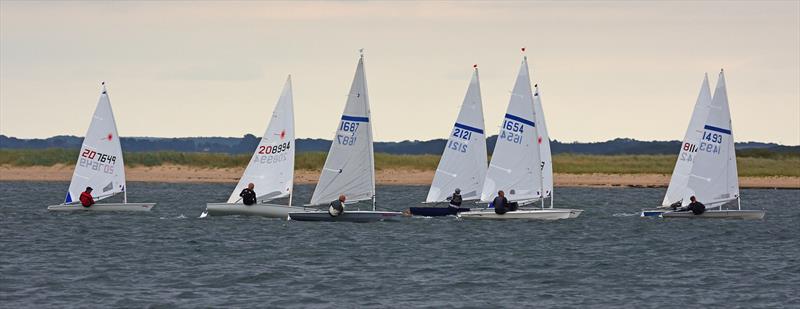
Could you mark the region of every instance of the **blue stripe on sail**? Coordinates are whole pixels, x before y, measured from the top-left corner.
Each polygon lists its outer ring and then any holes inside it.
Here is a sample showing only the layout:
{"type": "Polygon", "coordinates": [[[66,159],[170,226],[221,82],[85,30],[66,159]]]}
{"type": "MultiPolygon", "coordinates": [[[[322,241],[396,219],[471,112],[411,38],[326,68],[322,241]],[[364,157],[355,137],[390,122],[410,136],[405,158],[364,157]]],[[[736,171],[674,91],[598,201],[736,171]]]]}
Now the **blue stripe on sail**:
{"type": "Polygon", "coordinates": [[[65,204],[71,203],[72,201],[71,196],[69,192],[67,192],[65,199],[65,204]]]}
{"type": "Polygon", "coordinates": [[[505,118],[509,119],[526,124],[530,126],[535,126],[534,122],[520,117],[509,114],[505,114],[505,118]]]}
{"type": "Polygon", "coordinates": [[[480,134],[484,134],[484,131],[481,129],[469,126],[459,123],[455,123],[455,127],[462,129],[480,134]]]}
{"type": "Polygon", "coordinates": [[[704,129],[714,131],[721,133],[728,134],[730,135],[732,133],[731,130],[729,130],[721,128],[708,125],[706,125],[705,124],[704,129]]]}
{"type": "Polygon", "coordinates": [[[363,122],[369,122],[369,118],[367,117],[360,117],[354,116],[342,115],[341,119],[344,120],[348,121],[363,122]]]}

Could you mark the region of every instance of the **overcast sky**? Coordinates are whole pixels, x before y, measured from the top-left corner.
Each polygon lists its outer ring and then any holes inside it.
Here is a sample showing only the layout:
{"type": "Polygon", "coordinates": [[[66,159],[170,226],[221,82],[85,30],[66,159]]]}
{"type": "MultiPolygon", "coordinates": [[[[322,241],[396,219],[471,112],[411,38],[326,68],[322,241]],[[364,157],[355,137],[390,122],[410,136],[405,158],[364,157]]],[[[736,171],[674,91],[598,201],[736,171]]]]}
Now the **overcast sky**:
{"type": "Polygon", "coordinates": [[[288,73],[293,77],[297,136],[331,139],[336,128],[357,63],[358,48],[364,48],[375,140],[384,141],[443,138],[449,134],[470,79],[473,64],[479,65],[487,132],[497,134],[521,60],[520,47],[526,47],[534,83],[540,83],[550,137],[563,141],[602,141],[620,136],[653,141],[682,139],[705,71],[709,73],[713,89],[720,68],[725,68],[736,140],[761,141],[800,145],[800,1],[791,1],[539,2],[188,2],[18,2],[0,1],[0,134],[25,138],[84,134],[99,96],[100,82],[106,80],[121,136],[241,136],[247,133],[261,135],[288,73]]]}

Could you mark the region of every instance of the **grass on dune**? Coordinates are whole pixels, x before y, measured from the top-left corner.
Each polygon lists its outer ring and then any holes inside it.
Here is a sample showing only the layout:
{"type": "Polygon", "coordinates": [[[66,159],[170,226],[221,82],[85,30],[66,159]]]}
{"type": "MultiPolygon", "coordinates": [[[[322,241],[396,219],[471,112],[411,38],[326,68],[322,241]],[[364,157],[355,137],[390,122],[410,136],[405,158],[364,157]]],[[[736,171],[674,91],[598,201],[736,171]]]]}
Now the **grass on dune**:
{"type": "MultiPolygon", "coordinates": [[[[581,174],[599,173],[616,174],[671,174],[677,156],[671,155],[605,155],[559,154],[554,156],[554,171],[558,173],[581,174]]],[[[214,153],[147,152],[132,152],[124,154],[125,164],[129,166],[179,165],[203,168],[242,168],[247,165],[250,155],[246,154],[235,155],[214,153]]],[[[800,153],[779,153],[747,150],[741,152],[737,157],[739,176],[791,176],[800,177],[800,153]]],[[[51,166],[57,164],[74,165],[79,150],[65,149],[21,150],[0,150],[0,165],[23,166],[51,166]]],[[[439,160],[439,155],[397,155],[382,153],[375,153],[375,169],[403,169],[429,171],[435,170],[439,160]]],[[[321,170],[326,158],[326,152],[305,152],[297,154],[295,166],[296,170],[321,170]]]]}

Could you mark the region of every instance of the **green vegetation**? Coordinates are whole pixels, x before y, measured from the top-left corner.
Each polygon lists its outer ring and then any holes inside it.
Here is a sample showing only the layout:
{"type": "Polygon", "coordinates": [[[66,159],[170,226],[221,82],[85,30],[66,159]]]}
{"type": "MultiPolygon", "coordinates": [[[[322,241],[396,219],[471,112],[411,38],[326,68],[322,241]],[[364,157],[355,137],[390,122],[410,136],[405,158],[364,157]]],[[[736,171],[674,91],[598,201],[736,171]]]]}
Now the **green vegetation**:
{"type": "MultiPolygon", "coordinates": [[[[558,173],[581,174],[596,173],[619,174],[671,174],[677,158],[673,155],[594,155],[560,154],[554,156],[554,171],[558,173]]],[[[759,177],[774,176],[791,176],[800,177],[800,155],[795,153],[783,154],[772,153],[763,157],[748,153],[744,155],[737,155],[737,164],[740,176],[755,176],[759,177]]]]}
{"type": "MultiPolygon", "coordinates": [[[[602,155],[560,154],[554,156],[554,164],[555,172],[560,173],[585,174],[590,173],[631,174],[651,173],[658,174],[671,174],[676,159],[675,155],[602,155]]],[[[206,168],[240,168],[246,166],[250,155],[235,155],[212,153],[150,152],[125,153],[126,166],[155,166],[167,164],[206,168]]],[[[756,149],[749,149],[738,153],[739,176],[791,176],[800,177],[800,153],[781,153],[756,149]]],[[[51,166],[57,164],[74,165],[79,150],[59,149],[46,149],[44,150],[0,150],[0,165],[25,166],[51,166]]],[[[397,155],[376,153],[376,169],[397,169],[434,170],[438,164],[439,155],[397,155]]],[[[298,153],[296,160],[296,170],[320,170],[325,161],[326,153],[318,152],[298,153]]]]}

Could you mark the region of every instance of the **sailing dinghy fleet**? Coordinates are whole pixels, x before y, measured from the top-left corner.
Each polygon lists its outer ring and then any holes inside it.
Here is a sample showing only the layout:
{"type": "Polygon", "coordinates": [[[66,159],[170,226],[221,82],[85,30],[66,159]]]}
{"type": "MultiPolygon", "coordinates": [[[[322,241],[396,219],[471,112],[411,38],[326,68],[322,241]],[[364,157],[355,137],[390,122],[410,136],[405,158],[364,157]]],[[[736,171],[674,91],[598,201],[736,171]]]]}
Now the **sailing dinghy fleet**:
{"type": "Polygon", "coordinates": [[[508,219],[543,219],[547,220],[577,218],[583,210],[576,209],[561,209],[550,207],[544,207],[547,197],[552,203],[552,157],[550,153],[549,140],[544,124],[543,108],[534,106],[542,104],[538,99],[538,91],[534,94],[531,85],[527,57],[523,56],[522,61],[497,140],[493,154],[484,180],[480,198],[480,202],[489,203],[501,190],[505,193],[509,202],[518,204],[522,207],[515,211],[499,214],[491,206],[481,210],[458,213],[458,217],[465,219],[503,220],[508,219]],[[541,207],[532,207],[536,202],[540,202],[541,207]]]}
{"type": "MultiPolygon", "coordinates": [[[[225,203],[207,203],[202,216],[249,215],[300,221],[366,222],[395,221],[409,215],[430,217],[454,215],[463,220],[504,220],[508,219],[549,220],[577,218],[582,209],[554,208],[553,163],[548,132],[538,85],[531,86],[527,57],[523,57],[503,120],[491,160],[487,166],[486,138],[479,75],[476,65],[426,198],[422,207],[411,207],[406,213],[377,210],[372,123],[363,52],[360,57],[343,112],[319,179],[308,205],[292,206],[295,157],[295,131],[292,80],[288,77],[265,131],[242,176],[225,203]],[[519,208],[509,212],[495,211],[491,201],[503,190],[508,202],[519,208]],[[255,202],[245,206],[239,193],[251,184],[255,186],[255,202]],[[327,207],[331,201],[343,198],[348,210],[341,212],[327,207]],[[371,210],[350,210],[366,203],[371,210]],[[465,202],[474,203],[474,207],[462,207],[465,202]],[[453,201],[454,192],[461,194],[453,201]]],[[[641,217],[763,219],[764,210],[741,210],[734,142],[724,72],[720,71],[717,87],[712,96],[707,75],[703,81],[662,206],[642,210],[641,217]],[[699,215],[686,210],[691,196],[703,201],[709,209],[699,215]]],[[[52,211],[150,211],[156,203],[128,203],[122,150],[106,87],[103,82],[101,95],[82,146],[64,203],[47,207],[52,211]],[[99,201],[122,194],[122,203],[97,203],[85,208],[77,198],[89,187],[94,189],[93,200],[99,201]]]]}

